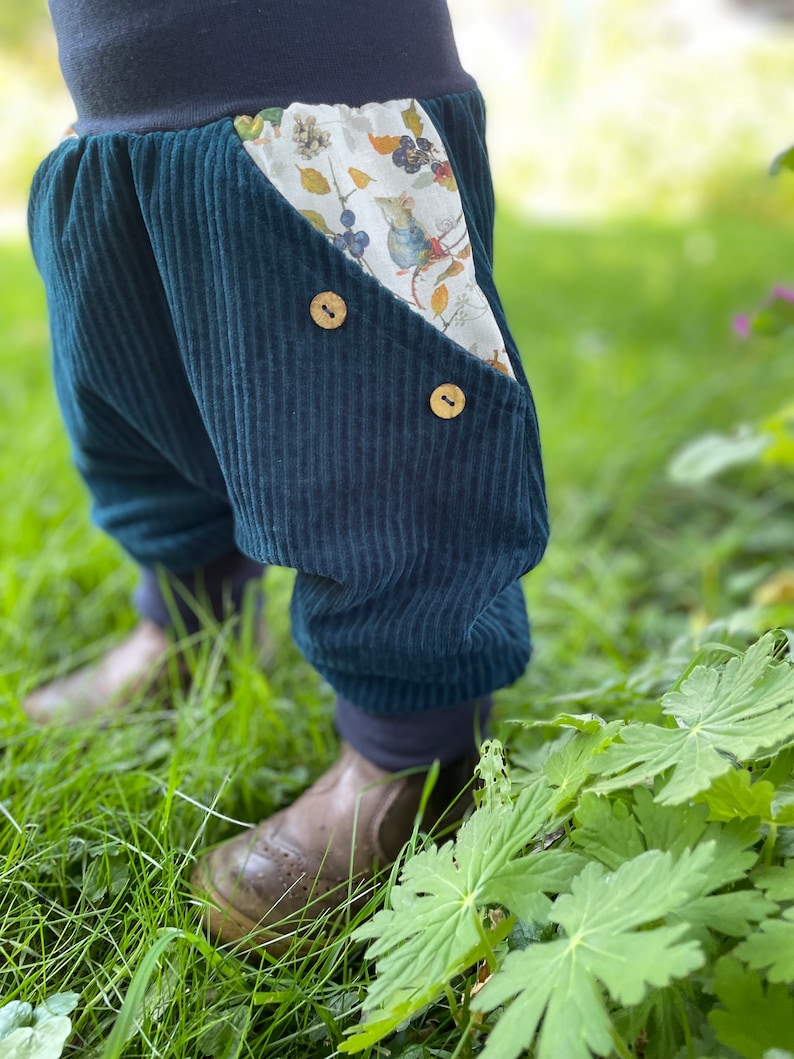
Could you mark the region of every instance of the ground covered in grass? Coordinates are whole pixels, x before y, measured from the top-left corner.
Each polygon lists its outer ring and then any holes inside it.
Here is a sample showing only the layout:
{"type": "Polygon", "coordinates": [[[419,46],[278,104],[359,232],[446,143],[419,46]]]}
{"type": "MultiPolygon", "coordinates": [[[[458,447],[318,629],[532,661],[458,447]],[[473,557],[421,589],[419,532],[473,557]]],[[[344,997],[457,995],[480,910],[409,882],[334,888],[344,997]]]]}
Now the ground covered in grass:
{"type": "MultiPolygon", "coordinates": [[[[61,731],[32,731],[17,706],[25,690],[112,642],[135,621],[129,600],[136,574],[114,546],[90,527],[84,493],[71,467],[48,376],[43,298],[25,247],[7,244],[0,251],[0,505],[0,1001],[38,1001],[61,991],[80,993],[66,1054],[111,1055],[126,1040],[124,1055],[316,1057],[331,1055],[356,1020],[372,970],[347,932],[307,960],[253,965],[214,951],[201,937],[186,880],[195,852],[287,803],[335,756],[330,693],[290,645],[286,616],[291,574],[276,570],[268,580],[267,616],[272,638],[270,657],[260,665],[251,614],[238,637],[214,628],[193,644],[193,688],[175,692],[176,710],[150,700],[112,724],[61,731]],[[134,973],[166,928],[178,928],[136,1003],[128,1030],[109,1038],[134,973]]],[[[526,584],[535,629],[536,657],[525,678],[499,696],[500,732],[519,762],[529,763],[538,748],[508,720],[553,714],[564,708],[636,716],[674,682],[693,655],[697,639],[717,629],[746,643],[767,626],[794,626],[794,605],[779,574],[794,567],[792,470],[757,462],[698,485],[673,483],[666,470],[676,451],[697,436],[761,421],[794,397],[791,344],[782,338],[740,343],[731,331],[732,316],[760,302],[775,283],[792,279],[792,232],[736,220],[706,220],[682,228],[640,223],[590,230],[533,227],[503,217],[498,235],[498,270],[504,300],[534,388],[543,433],[553,528],[548,558],[526,584]]],[[[368,1054],[409,1058],[476,1054],[480,1040],[459,1034],[449,1009],[435,1006],[368,1054]]]]}

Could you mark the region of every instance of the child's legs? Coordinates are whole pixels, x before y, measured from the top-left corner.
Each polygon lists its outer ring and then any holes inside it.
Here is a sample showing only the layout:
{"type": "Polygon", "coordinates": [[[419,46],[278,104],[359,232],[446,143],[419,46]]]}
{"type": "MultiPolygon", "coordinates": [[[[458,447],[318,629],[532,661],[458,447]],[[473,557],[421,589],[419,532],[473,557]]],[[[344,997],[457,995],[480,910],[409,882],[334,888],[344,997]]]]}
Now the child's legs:
{"type": "MultiPolygon", "coordinates": [[[[155,258],[164,283],[185,368],[227,484],[241,548],[260,561],[295,567],[299,572],[292,613],[294,638],[307,657],[344,698],[374,715],[418,715],[483,696],[519,677],[529,657],[529,634],[518,578],[538,560],[546,540],[545,509],[534,413],[528,388],[472,357],[348,259],[278,194],[251,163],[230,124],[221,124],[160,137],[139,137],[130,145],[131,178],[138,188],[155,258]],[[318,328],[309,306],[322,291],[333,292],[348,308],[342,327],[318,328]],[[465,395],[465,410],[456,418],[440,418],[429,399],[442,384],[452,384],[465,395]]],[[[487,165],[481,143],[473,133],[467,140],[468,167],[484,176],[479,212],[488,217],[487,165]]],[[[471,227],[471,242],[483,288],[492,293],[486,238],[471,227]]]]}
{"type": "MultiPolygon", "coordinates": [[[[92,495],[94,521],[116,539],[144,569],[141,600],[143,614],[164,626],[169,619],[154,570],[180,575],[194,587],[197,571],[206,570],[206,594],[220,605],[220,584],[230,584],[238,597],[244,580],[261,574],[261,567],[237,553],[233,517],[222,474],[183,371],[167,304],[138,205],[126,179],[123,156],[106,137],[101,145],[97,140],[67,141],[44,162],[34,183],[30,212],[32,246],[47,290],[55,383],[77,466],[92,495]]],[[[182,618],[192,624],[188,608],[182,608],[182,618]]]]}
{"type": "MultiPolygon", "coordinates": [[[[41,170],[33,193],[32,243],[48,288],[59,389],[82,471],[94,492],[97,520],[143,563],[158,562],[179,573],[230,552],[234,534],[247,555],[299,569],[292,624],[299,647],[345,699],[374,717],[415,717],[418,747],[428,711],[476,700],[521,675],[529,654],[528,626],[517,578],[537,561],[545,543],[545,513],[534,411],[513,350],[517,382],[464,351],[351,262],[276,193],[246,156],[230,122],[180,133],[92,137],[63,146],[41,170]],[[333,291],[347,303],[347,321],[339,329],[320,329],[308,311],[321,291],[333,291]],[[466,397],[465,410],[455,418],[440,418],[432,409],[430,394],[450,383],[466,397]]],[[[468,191],[471,244],[482,288],[494,299],[488,254],[491,233],[478,229],[490,216],[487,162],[466,101],[457,102],[468,191]]]]}

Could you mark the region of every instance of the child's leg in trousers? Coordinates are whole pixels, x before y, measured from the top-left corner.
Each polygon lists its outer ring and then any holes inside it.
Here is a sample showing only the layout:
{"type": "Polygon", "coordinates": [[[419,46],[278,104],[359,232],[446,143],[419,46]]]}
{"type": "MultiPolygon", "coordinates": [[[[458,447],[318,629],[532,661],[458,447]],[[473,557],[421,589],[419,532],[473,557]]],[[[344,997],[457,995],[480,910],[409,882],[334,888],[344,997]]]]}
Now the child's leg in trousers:
{"type": "MultiPolygon", "coordinates": [[[[230,122],[169,134],[89,137],[67,148],[39,177],[40,202],[56,202],[40,188],[56,170],[74,186],[61,228],[95,246],[101,232],[102,258],[71,247],[78,269],[65,264],[52,288],[54,344],[68,350],[76,322],[91,335],[80,345],[98,351],[104,392],[132,429],[205,494],[210,507],[200,535],[232,523],[240,549],[257,560],[299,569],[292,615],[296,640],[306,656],[363,718],[345,732],[362,746],[393,745],[412,730],[405,763],[427,764],[422,742],[434,710],[448,710],[470,731],[488,693],[521,675],[529,654],[528,625],[518,578],[538,560],[545,544],[545,510],[534,409],[512,344],[513,379],[471,356],[350,261],[275,192],[245,154],[230,122]],[[130,379],[123,376],[114,338],[130,280],[146,285],[174,336],[168,347],[135,346],[130,379]],[[324,329],[312,318],[311,305],[322,292],[333,292],[348,308],[344,326],[324,329]],[[72,272],[83,273],[67,309],[59,313],[58,294],[72,272]],[[174,429],[168,411],[187,384],[194,405],[185,399],[180,429],[174,429]],[[439,389],[459,402],[455,418],[440,414],[432,399],[439,389]],[[129,275],[129,241],[145,275],[129,275]]],[[[338,763],[288,809],[200,861],[194,880],[212,899],[211,929],[226,941],[252,932],[280,946],[299,920],[339,906],[350,870],[365,873],[392,860],[411,833],[425,774],[394,777],[392,759],[382,766],[346,742],[338,763]]],[[[490,270],[491,199],[476,97],[427,102],[453,140],[479,282],[507,335],[490,270]]],[[[158,559],[176,570],[195,566],[194,536],[168,524],[175,512],[154,504],[158,559]]],[[[83,466],[97,501],[97,520],[122,540],[129,494],[119,497],[83,466]]],[[[470,760],[444,764],[426,822],[445,820],[445,806],[471,773],[470,760]]],[[[51,238],[34,188],[33,241],[44,277],[70,239],[51,238]]],[[[145,303],[127,318],[122,346],[128,337],[145,303]]],[[[101,469],[112,436],[95,455],[101,469]]]]}
{"type": "Polygon", "coordinates": [[[208,620],[219,622],[241,612],[245,593],[253,585],[258,637],[264,648],[265,630],[261,620],[263,566],[236,551],[188,572],[179,574],[163,569],[143,568],[134,600],[139,616],[137,625],[117,643],[85,664],[36,688],[22,699],[22,708],[29,718],[40,724],[66,724],[124,709],[142,693],[170,687],[173,673],[168,658],[176,651],[177,674],[185,681],[191,680],[187,662],[181,650],[183,637],[192,637],[203,629],[208,620]]]}
{"type": "MultiPolygon", "coordinates": [[[[392,746],[399,728],[416,734],[405,763],[427,763],[421,742],[435,710],[450,710],[468,736],[478,700],[521,675],[529,656],[529,633],[519,577],[539,559],[546,539],[545,509],[534,410],[516,357],[514,380],[472,357],[366,274],[281,197],[250,163],[230,125],[221,124],[163,140],[137,139],[131,153],[133,173],[151,173],[154,192],[143,205],[159,270],[169,279],[176,332],[196,398],[213,438],[235,512],[241,548],[257,558],[299,569],[292,609],[294,639],[307,657],[352,706],[339,717],[352,736],[379,727],[367,755],[346,743],[339,761],[292,806],[202,858],[193,877],[197,889],[209,895],[209,929],[224,941],[251,937],[279,951],[293,933],[344,900],[350,869],[365,874],[393,859],[410,835],[425,776],[394,777],[394,758],[373,759],[372,744],[392,746]],[[456,417],[440,417],[430,398],[447,384],[466,402],[456,417]],[[311,310],[318,297],[336,313],[333,327],[320,327],[311,310]],[[205,371],[193,351],[214,349],[213,371],[205,371]]],[[[495,312],[501,313],[490,275],[490,231],[479,232],[476,218],[489,218],[487,182],[468,215],[479,280],[495,312]]],[[[488,171],[465,100],[449,104],[462,123],[459,180],[488,171]]],[[[425,823],[442,821],[446,800],[472,766],[458,758],[444,768],[425,823]]]]}
{"type": "Polygon", "coordinates": [[[176,618],[177,631],[195,632],[200,624],[190,597],[200,598],[219,621],[240,602],[246,583],[262,576],[263,566],[236,551],[233,516],[217,461],[181,368],[166,299],[152,260],[139,208],[125,190],[123,177],[113,172],[114,158],[84,157],[81,141],[66,141],[43,164],[34,184],[30,213],[32,246],[47,289],[56,387],[78,468],[92,494],[94,520],[115,538],[142,567],[142,583],[136,598],[142,621],[118,646],[82,669],[33,692],[22,703],[27,714],[39,722],[75,720],[121,704],[165,674],[170,629],[176,618]],[[111,185],[112,194],[90,195],[84,189],[91,172],[111,185]],[[163,577],[171,583],[168,601],[160,591],[163,577]]]}

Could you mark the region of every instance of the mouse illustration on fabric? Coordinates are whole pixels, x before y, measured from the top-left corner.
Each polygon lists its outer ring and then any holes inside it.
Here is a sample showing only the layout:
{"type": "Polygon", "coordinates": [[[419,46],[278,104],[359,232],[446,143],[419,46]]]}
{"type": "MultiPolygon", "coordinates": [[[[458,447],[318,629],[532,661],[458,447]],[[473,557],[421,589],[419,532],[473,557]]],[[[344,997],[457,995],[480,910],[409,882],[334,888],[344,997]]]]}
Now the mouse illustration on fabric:
{"type": "Polygon", "coordinates": [[[403,192],[399,197],[375,197],[374,201],[380,208],[389,225],[387,244],[390,257],[402,272],[417,268],[424,268],[435,261],[445,259],[449,254],[437,239],[431,236],[417,220],[412,212],[415,205],[415,200],[403,192]]]}

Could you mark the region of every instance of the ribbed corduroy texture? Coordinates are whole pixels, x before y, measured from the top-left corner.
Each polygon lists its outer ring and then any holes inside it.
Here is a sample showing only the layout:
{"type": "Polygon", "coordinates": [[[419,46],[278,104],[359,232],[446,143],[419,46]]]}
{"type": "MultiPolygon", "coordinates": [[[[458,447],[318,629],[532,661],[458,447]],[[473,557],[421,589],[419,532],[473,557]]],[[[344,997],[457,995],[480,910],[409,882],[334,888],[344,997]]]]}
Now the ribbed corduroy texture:
{"type": "Polygon", "coordinates": [[[474,699],[517,679],[529,658],[529,632],[519,577],[539,561],[548,534],[537,428],[532,400],[493,285],[491,258],[493,205],[479,92],[422,101],[443,134],[462,192],[480,285],[494,308],[520,381],[510,380],[462,350],[349,260],[286,203],[248,159],[229,121],[179,133],[110,134],[64,143],[37,173],[31,203],[31,238],[49,298],[57,386],[81,471],[94,495],[96,520],[142,563],[189,571],[238,547],[255,559],[298,569],[292,611],[294,638],[306,656],[344,698],[374,713],[401,714],[474,699]],[[312,298],[325,289],[339,293],[348,305],[347,321],[335,331],[318,329],[307,311],[312,298]],[[463,388],[467,404],[459,418],[441,421],[428,407],[432,389],[450,381],[463,388]]]}

